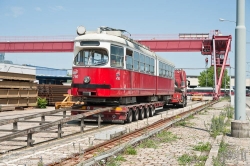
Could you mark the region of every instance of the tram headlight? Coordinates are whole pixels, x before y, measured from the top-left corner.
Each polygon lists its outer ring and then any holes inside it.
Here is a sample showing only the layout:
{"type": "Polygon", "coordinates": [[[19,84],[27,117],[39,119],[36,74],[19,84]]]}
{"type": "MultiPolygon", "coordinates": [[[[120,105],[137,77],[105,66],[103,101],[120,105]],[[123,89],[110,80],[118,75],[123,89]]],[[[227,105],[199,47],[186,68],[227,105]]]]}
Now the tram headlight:
{"type": "Polygon", "coordinates": [[[89,83],[90,81],[90,77],[89,76],[85,76],[84,79],[84,83],[89,83]]]}
{"type": "Polygon", "coordinates": [[[86,31],[85,27],[83,26],[78,26],[77,29],[77,34],[80,35],[84,35],[86,31]]]}

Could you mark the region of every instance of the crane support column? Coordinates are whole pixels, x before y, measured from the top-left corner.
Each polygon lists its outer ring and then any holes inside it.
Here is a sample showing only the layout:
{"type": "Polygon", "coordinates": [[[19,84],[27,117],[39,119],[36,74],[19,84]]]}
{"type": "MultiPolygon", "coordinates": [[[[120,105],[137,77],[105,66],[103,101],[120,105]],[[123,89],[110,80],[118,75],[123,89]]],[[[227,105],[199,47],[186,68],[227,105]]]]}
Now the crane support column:
{"type": "Polygon", "coordinates": [[[245,16],[245,0],[237,0],[236,16],[237,20],[236,19],[235,38],[235,90],[235,120],[231,122],[231,133],[233,137],[238,137],[240,138],[249,137],[249,130],[248,121],[246,121],[246,87],[245,82],[246,78],[245,74],[246,68],[246,37],[245,16]]]}
{"type": "MultiPolygon", "coordinates": [[[[215,89],[215,94],[214,98],[217,99],[218,97],[218,93],[217,88],[218,90],[217,85],[217,74],[216,70],[217,72],[216,63],[214,65],[214,81],[215,85],[214,83],[215,89]]],[[[215,39],[213,39],[213,52],[214,61],[215,63],[216,61],[216,52],[215,43],[215,39]]]]}

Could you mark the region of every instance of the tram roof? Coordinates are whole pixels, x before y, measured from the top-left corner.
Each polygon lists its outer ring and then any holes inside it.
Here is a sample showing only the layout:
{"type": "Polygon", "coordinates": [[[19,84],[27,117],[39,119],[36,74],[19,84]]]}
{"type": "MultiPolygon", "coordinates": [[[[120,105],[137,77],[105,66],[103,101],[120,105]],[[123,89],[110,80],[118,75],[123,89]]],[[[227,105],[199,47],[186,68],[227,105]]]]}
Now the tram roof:
{"type": "Polygon", "coordinates": [[[157,59],[161,60],[161,61],[170,65],[174,66],[175,65],[171,62],[165,59],[158,56],[148,48],[145,46],[129,38],[124,35],[122,35],[120,31],[103,31],[99,33],[97,32],[86,32],[86,34],[82,35],[79,36],[75,38],[75,41],[104,41],[108,42],[117,43],[121,45],[125,46],[132,49],[132,50],[137,51],[152,57],[155,58],[157,57],[157,59]]]}

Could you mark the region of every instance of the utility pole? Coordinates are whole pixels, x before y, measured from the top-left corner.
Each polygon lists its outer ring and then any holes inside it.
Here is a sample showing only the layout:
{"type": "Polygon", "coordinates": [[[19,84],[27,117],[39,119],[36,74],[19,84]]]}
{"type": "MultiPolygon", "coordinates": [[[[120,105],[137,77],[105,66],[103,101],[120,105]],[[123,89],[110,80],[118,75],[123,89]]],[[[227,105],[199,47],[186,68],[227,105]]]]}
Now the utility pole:
{"type": "Polygon", "coordinates": [[[207,70],[208,62],[208,58],[206,58],[205,61],[206,74],[206,88],[207,86],[207,70]]]}
{"type": "Polygon", "coordinates": [[[236,18],[235,39],[235,102],[235,120],[231,122],[231,134],[233,137],[244,138],[249,137],[249,123],[246,119],[246,87],[245,83],[246,77],[246,37],[245,16],[245,0],[237,0],[236,14],[236,18]]]}
{"type": "Polygon", "coordinates": [[[237,12],[236,16],[237,20],[236,19],[235,38],[235,120],[246,120],[246,93],[245,89],[246,87],[245,82],[246,78],[245,74],[246,68],[246,37],[245,16],[245,0],[237,0],[237,12]]]}

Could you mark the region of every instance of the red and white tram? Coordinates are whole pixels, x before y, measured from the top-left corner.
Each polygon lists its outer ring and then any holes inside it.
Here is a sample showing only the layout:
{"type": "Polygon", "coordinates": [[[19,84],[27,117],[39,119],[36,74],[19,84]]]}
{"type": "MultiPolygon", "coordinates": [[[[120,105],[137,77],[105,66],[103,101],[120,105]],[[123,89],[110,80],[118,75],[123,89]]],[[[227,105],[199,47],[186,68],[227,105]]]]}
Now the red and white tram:
{"type": "Polygon", "coordinates": [[[75,38],[74,57],[72,73],[72,95],[82,97],[83,101],[87,101],[89,103],[108,103],[127,104],[139,102],[162,101],[170,100],[175,91],[174,82],[174,64],[158,56],[147,47],[127,37],[122,34],[123,31],[105,27],[98,28],[96,32],[87,32],[84,27],[78,27],[77,31],[79,36],[75,38]]]}

